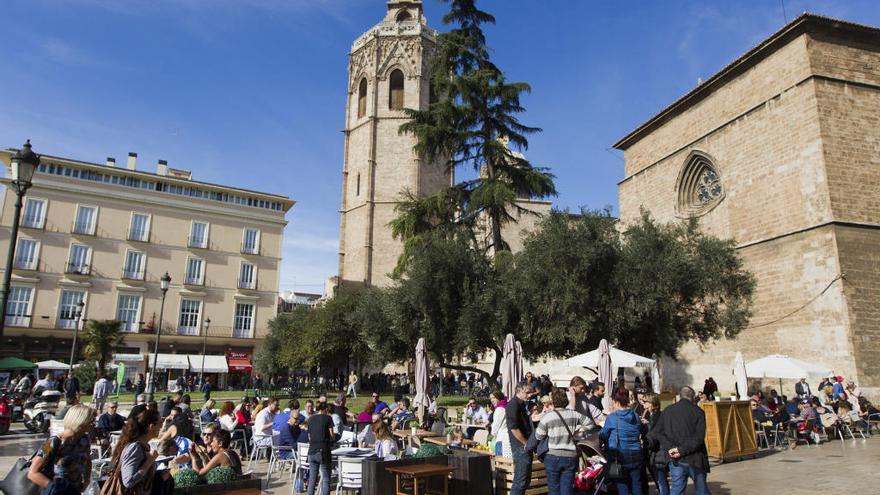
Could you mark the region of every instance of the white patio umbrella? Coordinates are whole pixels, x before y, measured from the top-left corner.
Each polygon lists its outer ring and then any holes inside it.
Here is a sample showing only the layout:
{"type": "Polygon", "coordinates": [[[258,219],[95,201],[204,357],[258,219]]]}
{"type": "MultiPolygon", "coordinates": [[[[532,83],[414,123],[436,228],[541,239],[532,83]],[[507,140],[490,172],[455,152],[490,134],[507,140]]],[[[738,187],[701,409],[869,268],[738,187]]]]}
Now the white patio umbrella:
{"type": "MultiPolygon", "coordinates": [[[[606,339],[601,339],[598,350],[598,371],[599,381],[605,384],[607,390],[611,391],[611,385],[614,378],[612,364],[611,348],[606,339]]],[[[606,393],[602,399],[603,410],[608,411],[610,410],[611,397],[610,393],[606,393]]]]}
{"type": "Polygon", "coordinates": [[[516,374],[514,378],[514,383],[519,383],[523,379],[524,375],[524,368],[522,347],[520,341],[516,341],[515,346],[515,368],[516,374]]]}
{"type": "Polygon", "coordinates": [[[515,379],[516,375],[516,344],[514,336],[508,333],[503,344],[502,369],[502,391],[507,398],[513,397],[515,394],[516,383],[515,379]]]}
{"type": "MultiPolygon", "coordinates": [[[[626,368],[639,367],[649,367],[655,365],[655,360],[650,358],[621,350],[613,346],[609,346],[610,357],[615,367],[622,367],[626,368]]],[[[596,369],[599,366],[601,343],[600,348],[570,358],[566,360],[566,365],[574,367],[584,367],[596,369]]]]}
{"type": "Polygon", "coordinates": [[[415,389],[416,391],[413,406],[416,407],[419,413],[419,420],[423,422],[426,408],[430,406],[430,399],[428,393],[429,385],[427,352],[424,338],[420,338],[417,343],[415,351],[415,389]]]}
{"type": "Polygon", "coordinates": [[[734,364],[732,372],[735,378],[735,382],[737,386],[739,398],[741,400],[748,400],[748,390],[747,373],[742,353],[738,351],[735,356],[734,364]]]}
{"type": "MultiPolygon", "coordinates": [[[[39,370],[48,370],[52,371],[59,370],[68,370],[70,366],[66,363],[61,362],[56,360],[48,360],[35,363],[39,370]]],[[[78,367],[78,365],[74,365],[74,367],[78,367]]]]}
{"type": "Polygon", "coordinates": [[[833,373],[831,369],[818,365],[799,360],[785,355],[775,354],[746,363],[745,368],[748,377],[757,378],[778,378],[780,387],[779,393],[782,394],[782,379],[816,378],[829,376],[833,373]]]}
{"type": "Polygon", "coordinates": [[[654,364],[651,369],[652,387],[654,393],[659,394],[661,390],[661,386],[660,365],[659,361],[654,364]]]}

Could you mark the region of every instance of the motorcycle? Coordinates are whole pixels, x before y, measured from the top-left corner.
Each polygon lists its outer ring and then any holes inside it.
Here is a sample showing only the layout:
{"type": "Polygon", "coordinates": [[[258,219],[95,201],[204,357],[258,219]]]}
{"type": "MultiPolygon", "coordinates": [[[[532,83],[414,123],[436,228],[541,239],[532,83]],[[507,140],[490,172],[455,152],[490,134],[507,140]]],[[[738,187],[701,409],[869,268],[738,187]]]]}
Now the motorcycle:
{"type": "Polygon", "coordinates": [[[32,398],[25,403],[24,412],[24,424],[27,429],[33,432],[44,433],[49,431],[50,421],[58,411],[58,407],[62,396],[61,392],[53,390],[49,390],[42,392],[39,398],[32,398]]]}
{"type": "Polygon", "coordinates": [[[14,392],[10,390],[3,393],[0,398],[6,401],[10,408],[10,410],[12,421],[18,421],[22,419],[23,415],[23,405],[26,395],[20,392],[14,392]]]}
{"type": "Polygon", "coordinates": [[[12,421],[12,412],[8,401],[5,396],[0,397],[0,435],[4,434],[8,432],[12,421]]]}

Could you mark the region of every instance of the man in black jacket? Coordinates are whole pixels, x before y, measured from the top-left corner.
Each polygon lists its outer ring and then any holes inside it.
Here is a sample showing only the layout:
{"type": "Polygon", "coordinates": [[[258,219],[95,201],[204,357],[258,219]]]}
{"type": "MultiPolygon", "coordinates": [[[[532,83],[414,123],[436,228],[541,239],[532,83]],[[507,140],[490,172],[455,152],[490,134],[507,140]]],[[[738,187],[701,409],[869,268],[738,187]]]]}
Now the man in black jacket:
{"type": "Polygon", "coordinates": [[[663,411],[657,426],[656,436],[660,441],[660,449],[667,451],[670,459],[669,467],[671,476],[671,495],[684,495],[689,476],[694,482],[696,495],[709,495],[707,480],[709,465],[707,452],[704,441],[706,429],[705,415],[702,409],[694,403],[695,393],[691,387],[683,387],[680,392],[680,400],[663,411]]]}

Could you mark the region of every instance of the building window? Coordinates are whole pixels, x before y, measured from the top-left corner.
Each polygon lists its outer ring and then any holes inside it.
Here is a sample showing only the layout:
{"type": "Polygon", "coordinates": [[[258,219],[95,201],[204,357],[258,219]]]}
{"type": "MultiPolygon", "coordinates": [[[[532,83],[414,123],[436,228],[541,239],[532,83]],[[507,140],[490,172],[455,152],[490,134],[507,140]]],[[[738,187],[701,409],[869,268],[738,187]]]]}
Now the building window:
{"type": "Polygon", "coordinates": [[[240,266],[240,274],[238,287],[244,289],[256,289],[256,267],[254,264],[246,262],[242,262],[240,266]]]}
{"type": "Polygon", "coordinates": [[[137,295],[120,294],[118,299],[117,320],[121,322],[120,330],[126,332],[137,332],[139,328],[139,320],[141,297],[137,295]]]}
{"type": "Polygon", "coordinates": [[[30,326],[31,317],[30,310],[33,291],[32,287],[12,286],[8,296],[7,310],[5,322],[6,326],[26,327],[30,326]]]}
{"type": "Polygon", "coordinates": [[[26,198],[23,216],[21,222],[23,227],[39,229],[44,228],[47,205],[47,201],[43,199],[26,198]]]}
{"type": "Polygon", "coordinates": [[[128,239],[133,241],[148,242],[150,231],[150,215],[137,213],[133,213],[131,219],[128,239]]]}
{"type": "Polygon", "coordinates": [[[76,327],[77,313],[79,309],[79,304],[85,300],[85,293],[81,291],[71,290],[62,290],[59,307],[58,328],[72,329],[76,327]]]}
{"type": "Polygon", "coordinates": [[[90,265],[91,249],[89,246],[81,244],[72,244],[70,250],[66,273],[73,274],[88,275],[90,272],[90,265]]]}
{"type": "Polygon", "coordinates": [[[181,299],[180,314],[179,320],[178,333],[182,335],[199,335],[201,300],[181,299]]]}
{"type": "Polygon", "coordinates": [[[356,196],[360,196],[361,177],[360,173],[359,172],[356,176],[356,196]]]}
{"type": "Polygon", "coordinates": [[[249,254],[259,254],[260,250],[260,230],[249,228],[244,229],[241,253],[249,254]]]}
{"type": "Polygon", "coordinates": [[[192,248],[197,248],[206,249],[208,245],[209,224],[204,222],[199,222],[193,221],[188,245],[192,248]]]}
{"type": "Polygon", "coordinates": [[[412,20],[412,16],[408,10],[404,9],[403,9],[398,12],[398,13],[396,17],[396,21],[399,22],[403,22],[412,20]]]}
{"type": "Polygon", "coordinates": [[[677,183],[677,200],[676,207],[678,215],[682,217],[700,216],[708,212],[723,200],[725,192],[718,172],[710,156],[702,152],[694,151],[688,157],[679,175],[677,183]]]}
{"type": "Polygon", "coordinates": [[[36,270],[38,264],[39,242],[32,239],[19,239],[16,250],[14,261],[14,267],[18,269],[27,270],[36,270]]]}
{"type": "Polygon", "coordinates": [[[97,208],[88,206],[78,206],[75,220],[73,225],[72,232],[76,234],[94,235],[96,230],[97,208]]]}
{"type": "Polygon", "coordinates": [[[204,262],[202,259],[193,257],[188,257],[186,267],[184,284],[189,285],[203,285],[204,277],[204,262]]]}
{"type": "Polygon", "coordinates": [[[360,118],[364,117],[366,115],[367,103],[367,82],[366,78],[362,78],[360,82],[358,88],[358,96],[357,117],[360,118]]]}
{"type": "Polygon", "coordinates": [[[122,278],[130,280],[144,280],[145,276],[145,262],[146,256],[143,252],[128,250],[126,255],[122,278]]]}
{"type": "Polygon", "coordinates": [[[254,304],[246,303],[236,303],[235,308],[233,331],[233,336],[240,338],[249,338],[253,336],[254,311],[255,311],[254,304]]]}
{"type": "Polygon", "coordinates": [[[402,71],[396,68],[391,74],[389,80],[389,108],[392,110],[402,110],[404,107],[404,76],[402,71]]]}

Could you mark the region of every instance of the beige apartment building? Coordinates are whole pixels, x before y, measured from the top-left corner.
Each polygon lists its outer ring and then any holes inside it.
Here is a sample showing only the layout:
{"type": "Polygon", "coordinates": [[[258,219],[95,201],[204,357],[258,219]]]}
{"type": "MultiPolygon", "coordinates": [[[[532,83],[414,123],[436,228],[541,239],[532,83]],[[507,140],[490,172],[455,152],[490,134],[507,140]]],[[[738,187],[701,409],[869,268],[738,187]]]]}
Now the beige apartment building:
{"type": "MultiPolygon", "coordinates": [[[[190,172],[171,168],[161,160],[153,173],[136,169],[137,154],[131,153],[125,166],[117,167],[112,157],[102,164],[44,155],[23,205],[6,318],[6,327],[0,343],[0,355],[15,355],[30,359],[69,359],[78,303],[84,302],[83,320],[119,320],[125,336],[120,355],[138,363],[131,370],[143,368],[144,355],[152,352],[156,333],[161,326],[160,358],[168,369],[180,369],[186,355],[201,355],[204,334],[211,363],[231,355],[238,360],[238,369],[247,373],[247,362],[268,331],[267,322],[276,315],[284,215],[295,203],[287,197],[195,181],[190,172]],[[172,279],[164,304],[164,319],[160,322],[161,294],[159,280],[166,271],[172,279]]],[[[0,254],[6,255],[15,200],[14,192],[3,186],[0,225],[0,254]]],[[[3,183],[9,186],[9,162],[14,150],[2,150],[0,158],[7,170],[3,183]]]]}

